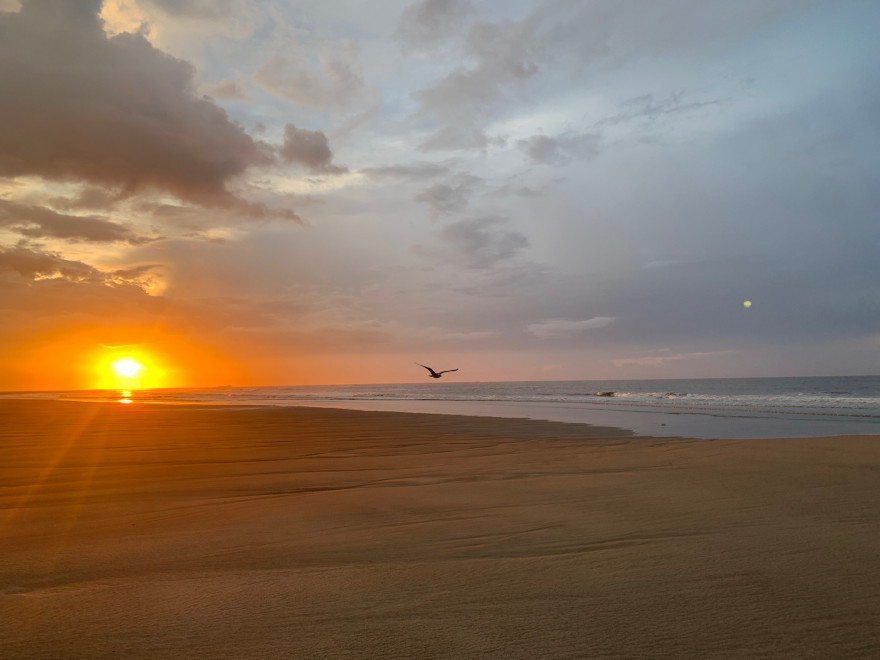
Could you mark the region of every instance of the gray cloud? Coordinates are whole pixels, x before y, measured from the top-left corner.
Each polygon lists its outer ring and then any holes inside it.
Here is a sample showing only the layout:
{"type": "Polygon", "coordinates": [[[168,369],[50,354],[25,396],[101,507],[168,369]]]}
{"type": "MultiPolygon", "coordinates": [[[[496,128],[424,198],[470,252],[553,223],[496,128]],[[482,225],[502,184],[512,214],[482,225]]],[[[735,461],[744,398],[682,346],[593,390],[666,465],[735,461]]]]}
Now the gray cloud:
{"type": "Polygon", "coordinates": [[[96,210],[108,210],[114,207],[119,200],[119,195],[97,186],[84,186],[75,197],[64,197],[56,196],[47,200],[48,206],[65,211],[85,209],[96,210]]]}
{"type": "Polygon", "coordinates": [[[300,164],[317,173],[336,174],[345,173],[347,169],[332,164],[333,155],[329,147],[328,141],[323,132],[297,128],[292,124],[287,124],[285,128],[284,144],[279,149],[279,153],[285,162],[300,164]]]}
{"type": "Polygon", "coordinates": [[[361,111],[366,107],[376,105],[381,98],[377,91],[366,81],[359,48],[352,40],[344,39],[336,41],[312,44],[310,50],[305,50],[302,46],[291,44],[288,50],[293,50],[295,55],[277,55],[260,67],[254,75],[254,81],[267,91],[290,102],[321,111],[335,111],[355,109],[361,111]]]}
{"type": "Polygon", "coordinates": [[[447,182],[434,184],[421,192],[414,197],[415,201],[421,202],[430,205],[433,215],[442,214],[451,214],[464,211],[467,207],[469,199],[480,179],[466,174],[458,174],[451,178],[447,182]]]}
{"type": "Polygon", "coordinates": [[[575,159],[588,159],[596,156],[599,150],[600,136],[593,134],[579,134],[568,133],[553,137],[537,135],[518,142],[519,146],[532,162],[542,164],[566,164],[575,159]]]}
{"type": "Polygon", "coordinates": [[[476,63],[470,67],[458,67],[433,86],[417,92],[414,96],[419,103],[419,116],[439,122],[442,126],[421,146],[425,149],[461,149],[484,148],[489,142],[483,131],[498,104],[504,97],[504,86],[533,77],[538,71],[529,33],[525,22],[505,22],[501,23],[478,23],[469,29],[466,40],[466,52],[476,63]]]}
{"type": "Polygon", "coordinates": [[[171,16],[178,18],[184,18],[204,20],[216,20],[229,15],[238,4],[237,0],[141,0],[150,5],[155,6],[171,16]]]}
{"type": "Polygon", "coordinates": [[[140,244],[156,239],[137,235],[128,227],[108,220],[92,216],[82,216],[66,215],[41,207],[0,200],[0,225],[28,238],[59,238],[77,241],[104,242],[126,242],[132,244],[140,244]]]}
{"type": "Polygon", "coordinates": [[[722,351],[679,353],[672,354],[668,349],[659,351],[655,354],[636,357],[614,359],[610,361],[616,367],[625,367],[630,365],[656,367],[665,367],[671,362],[700,358],[724,356],[734,353],[736,351],[722,351]]]}
{"type": "Polygon", "coordinates": [[[548,319],[536,323],[530,324],[526,327],[526,332],[542,339],[554,339],[560,337],[579,335],[590,330],[607,327],[615,321],[615,317],[594,317],[583,320],[561,319],[562,318],[548,319]]]}
{"type": "MultiPolygon", "coordinates": [[[[490,143],[484,129],[504,111],[505,103],[529,81],[546,71],[564,85],[581,80],[586,73],[621,68],[642,58],[678,51],[684,47],[728,38],[743,31],[809,10],[811,4],[794,0],[779,0],[772,2],[749,0],[728,11],[696,0],[672,0],[663,3],[583,2],[576,0],[545,0],[536,4],[520,19],[465,25],[466,15],[459,16],[460,30],[466,30],[464,64],[458,61],[445,77],[412,95],[419,104],[418,117],[435,121],[440,127],[420,146],[424,149],[483,149],[490,143]]],[[[633,105],[622,110],[619,117],[608,118],[609,122],[625,120],[629,116],[652,116],[698,108],[713,102],[682,103],[675,96],[663,101],[648,95],[633,100],[633,105]]],[[[419,25],[430,26],[432,22],[426,18],[419,25]]]]}
{"type": "Polygon", "coordinates": [[[529,240],[525,235],[505,228],[506,218],[487,217],[461,220],[444,226],[438,233],[441,240],[447,247],[447,253],[454,255],[455,259],[470,268],[479,269],[489,269],[499,262],[510,259],[529,246],[529,240]]]}
{"type": "Polygon", "coordinates": [[[685,93],[680,92],[672,92],[665,98],[658,99],[655,94],[646,94],[628,99],[622,104],[622,109],[614,115],[601,119],[594,124],[595,129],[611,125],[640,120],[655,121],[668,116],[680,114],[708,107],[716,106],[722,102],[718,100],[684,102],[685,93]]]}
{"type": "Polygon", "coordinates": [[[96,269],[80,261],[68,260],[57,254],[42,252],[19,246],[10,248],[0,247],[0,272],[13,272],[27,279],[56,277],[72,281],[97,280],[101,279],[96,269]]]}
{"type": "Polygon", "coordinates": [[[397,36],[406,44],[413,47],[422,48],[430,46],[459,33],[464,22],[471,13],[473,8],[470,0],[422,0],[411,5],[404,10],[400,18],[397,30],[397,36]]]}
{"type": "Polygon", "coordinates": [[[432,178],[448,174],[450,168],[437,164],[424,162],[422,163],[414,163],[403,165],[380,166],[364,168],[360,171],[371,176],[382,177],[393,177],[409,179],[421,179],[432,178]]]}
{"type": "Polygon", "coordinates": [[[205,87],[204,90],[207,95],[215,99],[230,101],[248,101],[249,97],[239,82],[229,79],[225,79],[215,84],[205,87]]]}
{"type": "Polygon", "coordinates": [[[210,206],[231,205],[251,215],[266,215],[269,209],[250,206],[230,193],[227,183],[253,166],[271,164],[273,157],[267,146],[254,141],[215,104],[195,94],[191,65],[154,49],[143,36],[123,33],[108,39],[98,18],[101,0],[27,0],[20,13],[0,14],[0,85],[4,90],[4,101],[0,106],[0,176],[36,175],[49,179],[76,179],[116,188],[125,193],[154,189],[168,192],[184,200],[210,206]]]}
{"type": "MultiPolygon", "coordinates": [[[[148,280],[151,272],[160,267],[156,264],[149,264],[109,271],[102,271],[81,261],[66,259],[58,253],[33,249],[21,245],[12,247],[0,247],[0,274],[14,273],[29,282],[50,280],[74,283],[110,284],[115,285],[124,284],[133,285],[140,289],[145,280],[148,280]]],[[[50,306],[47,311],[53,311],[50,306]]]]}

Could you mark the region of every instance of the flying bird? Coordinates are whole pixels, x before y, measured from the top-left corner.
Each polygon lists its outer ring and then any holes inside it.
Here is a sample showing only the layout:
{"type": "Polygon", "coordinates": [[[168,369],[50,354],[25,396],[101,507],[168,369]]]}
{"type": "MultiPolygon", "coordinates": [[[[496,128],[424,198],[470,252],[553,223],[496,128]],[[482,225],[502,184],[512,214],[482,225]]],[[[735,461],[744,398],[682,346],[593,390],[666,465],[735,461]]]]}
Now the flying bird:
{"type": "Polygon", "coordinates": [[[445,373],[451,372],[458,371],[458,369],[453,369],[437,372],[430,368],[426,366],[419,363],[414,363],[426,369],[430,372],[430,378],[439,378],[445,373]]]}

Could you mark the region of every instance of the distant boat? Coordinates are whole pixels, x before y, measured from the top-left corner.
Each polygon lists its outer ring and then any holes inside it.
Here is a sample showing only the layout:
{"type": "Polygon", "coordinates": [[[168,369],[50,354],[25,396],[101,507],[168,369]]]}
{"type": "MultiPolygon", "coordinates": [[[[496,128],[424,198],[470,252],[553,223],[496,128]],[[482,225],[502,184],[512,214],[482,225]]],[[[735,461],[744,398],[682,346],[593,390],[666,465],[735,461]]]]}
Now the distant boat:
{"type": "Polygon", "coordinates": [[[429,377],[434,378],[441,378],[442,374],[451,372],[458,371],[458,368],[454,369],[446,370],[438,372],[427,366],[423,365],[419,363],[414,363],[426,369],[431,373],[429,377]]]}

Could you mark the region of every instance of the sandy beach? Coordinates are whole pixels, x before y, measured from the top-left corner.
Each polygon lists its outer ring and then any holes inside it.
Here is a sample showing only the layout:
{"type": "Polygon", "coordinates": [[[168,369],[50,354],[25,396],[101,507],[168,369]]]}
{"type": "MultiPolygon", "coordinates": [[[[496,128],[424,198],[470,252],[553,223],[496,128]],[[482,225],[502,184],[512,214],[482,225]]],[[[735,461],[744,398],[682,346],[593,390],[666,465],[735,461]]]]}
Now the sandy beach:
{"type": "Polygon", "coordinates": [[[650,439],[611,428],[523,420],[301,408],[256,409],[5,400],[0,401],[0,653],[1,658],[742,658],[746,657],[863,658],[880,656],[880,438],[876,436],[762,440],[650,439]]]}

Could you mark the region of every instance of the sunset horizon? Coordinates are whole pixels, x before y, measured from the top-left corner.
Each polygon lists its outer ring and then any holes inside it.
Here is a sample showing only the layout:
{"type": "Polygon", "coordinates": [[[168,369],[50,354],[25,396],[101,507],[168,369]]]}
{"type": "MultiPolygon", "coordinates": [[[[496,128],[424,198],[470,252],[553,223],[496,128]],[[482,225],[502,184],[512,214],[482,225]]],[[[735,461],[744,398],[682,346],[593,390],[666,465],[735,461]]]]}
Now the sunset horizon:
{"type": "MultiPolygon", "coordinates": [[[[111,383],[107,376],[100,376],[95,382],[102,383],[89,387],[37,387],[14,389],[0,389],[0,394],[68,392],[118,392],[123,390],[145,393],[168,390],[205,391],[228,389],[251,389],[336,387],[382,385],[406,385],[433,384],[425,379],[413,378],[401,380],[326,381],[257,383],[251,383],[236,381],[209,384],[197,381],[187,384],[132,385],[129,381],[118,384],[111,383]]],[[[450,383],[463,384],[548,383],[578,383],[681,382],[727,380],[770,380],[823,379],[877,377],[875,373],[841,373],[823,374],[805,373],[803,374],[783,374],[772,376],[742,376],[733,378],[721,376],[680,377],[672,378],[657,377],[649,378],[586,378],[578,379],[556,378],[544,378],[534,379],[514,378],[497,380],[475,379],[462,377],[453,381],[447,380],[439,385],[445,385],[450,383]]]]}

